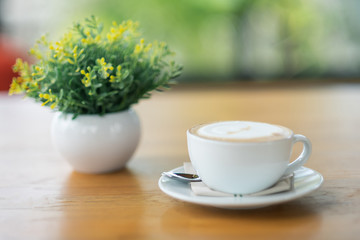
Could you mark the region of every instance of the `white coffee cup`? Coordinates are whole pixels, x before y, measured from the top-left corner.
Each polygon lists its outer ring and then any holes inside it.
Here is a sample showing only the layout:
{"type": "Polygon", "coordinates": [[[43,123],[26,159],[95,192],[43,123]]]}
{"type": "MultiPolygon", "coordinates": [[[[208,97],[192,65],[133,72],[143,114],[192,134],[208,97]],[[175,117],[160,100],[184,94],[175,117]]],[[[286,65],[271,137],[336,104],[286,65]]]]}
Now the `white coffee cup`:
{"type": "Polygon", "coordinates": [[[283,176],[291,173],[303,165],[307,160],[311,153],[311,142],[303,135],[295,134],[288,128],[276,125],[266,123],[242,121],[226,121],[213,123],[197,125],[187,131],[187,136],[189,156],[192,163],[198,174],[206,185],[212,189],[224,192],[236,194],[247,194],[257,192],[265,189],[273,185],[283,176]],[[303,150],[299,157],[289,164],[293,146],[297,142],[303,142],[303,150]]]}

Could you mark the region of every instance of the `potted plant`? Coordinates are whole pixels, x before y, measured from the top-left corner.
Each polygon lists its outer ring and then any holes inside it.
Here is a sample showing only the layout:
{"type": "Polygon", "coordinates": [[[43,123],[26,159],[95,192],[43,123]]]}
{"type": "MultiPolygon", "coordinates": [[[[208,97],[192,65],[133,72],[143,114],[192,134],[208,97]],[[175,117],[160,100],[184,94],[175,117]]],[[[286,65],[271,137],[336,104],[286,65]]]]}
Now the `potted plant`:
{"type": "Polygon", "coordinates": [[[160,90],[168,88],[173,79],[180,75],[182,67],[174,62],[171,58],[174,54],[164,42],[158,42],[146,43],[139,32],[137,22],[125,21],[120,24],[114,22],[108,33],[103,34],[103,24],[99,23],[96,17],[92,16],[81,23],[76,23],[59,41],[51,42],[44,35],[29,52],[39,60],[35,64],[31,65],[18,58],[12,69],[20,75],[14,78],[10,87],[9,94],[23,93],[50,108],[57,110],[53,120],[51,129],[52,137],[55,147],[64,158],[68,160],[75,170],[88,173],[100,173],[113,171],[123,168],[134,152],[139,141],[140,133],[140,125],[136,112],[130,107],[141,99],[149,98],[153,90],[160,90]]]}

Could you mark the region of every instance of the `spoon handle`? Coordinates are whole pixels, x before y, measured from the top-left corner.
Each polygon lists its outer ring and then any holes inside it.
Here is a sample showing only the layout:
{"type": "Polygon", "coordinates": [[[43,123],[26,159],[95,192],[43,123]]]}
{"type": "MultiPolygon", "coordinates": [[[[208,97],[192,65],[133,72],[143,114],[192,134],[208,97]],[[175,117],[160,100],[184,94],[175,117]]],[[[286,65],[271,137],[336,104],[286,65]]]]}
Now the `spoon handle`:
{"type": "Polygon", "coordinates": [[[172,179],[178,180],[184,182],[200,182],[201,180],[199,176],[195,174],[181,173],[167,172],[163,172],[162,175],[168,177],[172,179]]]}

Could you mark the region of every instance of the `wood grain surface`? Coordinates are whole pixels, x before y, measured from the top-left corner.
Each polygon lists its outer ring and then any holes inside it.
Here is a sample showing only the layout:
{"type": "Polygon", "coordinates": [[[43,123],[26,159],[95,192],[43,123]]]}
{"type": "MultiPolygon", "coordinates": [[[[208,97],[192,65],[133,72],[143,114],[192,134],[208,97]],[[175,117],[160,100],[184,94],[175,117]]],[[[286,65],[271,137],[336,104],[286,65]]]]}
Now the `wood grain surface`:
{"type": "MultiPolygon", "coordinates": [[[[115,173],[99,175],[88,175],[75,172],[53,149],[49,131],[53,112],[29,100],[16,96],[9,97],[6,93],[0,94],[0,239],[44,239],[48,240],[57,239],[328,239],[360,239],[360,83],[318,83],[306,82],[302,83],[275,83],[181,84],[164,93],[157,93],[149,100],[145,100],[134,107],[142,122],[142,139],[136,153],[125,169],[115,173]],[[288,203],[252,210],[227,210],[195,205],[170,198],[159,190],[157,183],[161,172],[178,167],[188,160],[185,131],[195,124],[219,120],[250,120],[281,124],[309,137],[313,144],[313,153],[306,166],[320,172],[325,178],[323,186],[313,193],[288,203]]],[[[300,151],[298,146],[294,151],[294,156],[300,151]]]]}

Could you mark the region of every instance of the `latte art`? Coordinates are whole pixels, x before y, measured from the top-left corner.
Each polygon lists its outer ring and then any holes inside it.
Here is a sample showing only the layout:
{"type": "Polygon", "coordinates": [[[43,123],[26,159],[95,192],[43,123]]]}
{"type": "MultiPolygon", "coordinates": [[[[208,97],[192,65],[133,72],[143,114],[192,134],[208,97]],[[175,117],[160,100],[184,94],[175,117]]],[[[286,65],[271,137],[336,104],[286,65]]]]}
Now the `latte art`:
{"type": "Polygon", "coordinates": [[[265,123],[244,121],[226,121],[200,125],[190,129],[191,133],[204,138],[216,140],[230,141],[247,142],[251,142],[268,141],[281,139],[289,137],[292,135],[292,131],[284,127],[265,123]]]}

